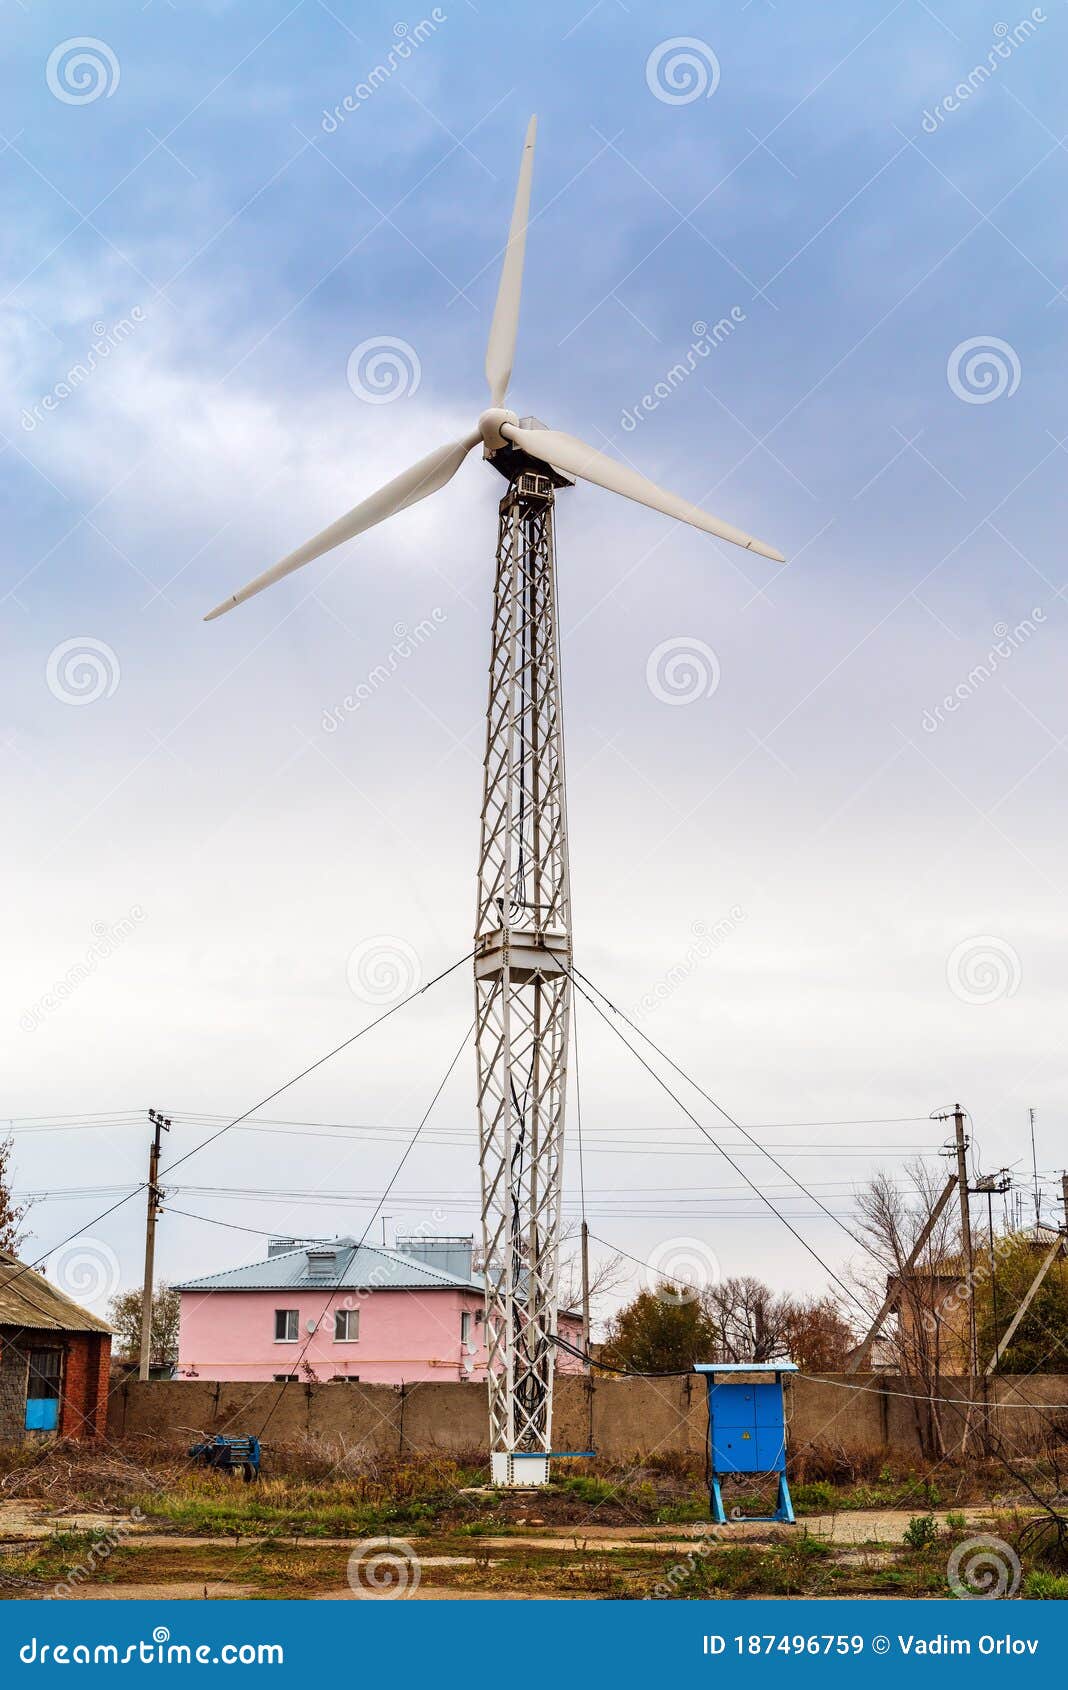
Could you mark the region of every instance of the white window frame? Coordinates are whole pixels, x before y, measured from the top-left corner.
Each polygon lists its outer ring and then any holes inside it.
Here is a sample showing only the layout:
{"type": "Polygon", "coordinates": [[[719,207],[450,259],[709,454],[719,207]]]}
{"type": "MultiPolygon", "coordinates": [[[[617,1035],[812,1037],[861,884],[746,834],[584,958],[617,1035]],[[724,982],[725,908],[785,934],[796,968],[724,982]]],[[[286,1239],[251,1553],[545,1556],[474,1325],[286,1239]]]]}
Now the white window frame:
{"type": "Polygon", "coordinates": [[[470,1345],[471,1341],[472,1318],[471,1311],[467,1310],[461,1310],[460,1333],[460,1340],[463,1345],[470,1345]]]}
{"type": "Polygon", "coordinates": [[[360,1309],[340,1309],[335,1311],[334,1342],[339,1343],[355,1343],[359,1341],[360,1309]],[[342,1325],[345,1329],[344,1333],[339,1329],[342,1325]],[[350,1330],[354,1326],[355,1330],[350,1330]]]}
{"type": "Polygon", "coordinates": [[[275,1343],[298,1343],[300,1335],[299,1309],[287,1309],[274,1310],[275,1328],[275,1343]],[[292,1325],[292,1337],[279,1335],[279,1316],[286,1316],[286,1330],[292,1325]]]}

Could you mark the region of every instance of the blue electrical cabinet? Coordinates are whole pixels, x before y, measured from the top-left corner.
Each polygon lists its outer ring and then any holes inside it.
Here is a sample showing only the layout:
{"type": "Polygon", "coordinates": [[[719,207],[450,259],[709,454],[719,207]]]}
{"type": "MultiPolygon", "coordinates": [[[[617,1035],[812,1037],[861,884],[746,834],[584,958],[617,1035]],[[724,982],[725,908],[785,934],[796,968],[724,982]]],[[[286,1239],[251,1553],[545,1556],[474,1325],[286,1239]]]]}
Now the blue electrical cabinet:
{"type": "Polygon", "coordinates": [[[713,1521],[726,1525],[720,1482],[722,1477],[743,1474],[778,1474],[778,1496],[775,1514],[758,1518],[794,1524],[794,1517],[786,1474],[786,1436],[783,1376],[798,1371],[793,1362],[779,1361],[768,1363],[722,1363],[696,1364],[696,1371],[706,1378],[708,1397],[710,1498],[713,1521]],[[757,1383],[752,1375],[773,1375],[774,1383],[757,1383]]]}

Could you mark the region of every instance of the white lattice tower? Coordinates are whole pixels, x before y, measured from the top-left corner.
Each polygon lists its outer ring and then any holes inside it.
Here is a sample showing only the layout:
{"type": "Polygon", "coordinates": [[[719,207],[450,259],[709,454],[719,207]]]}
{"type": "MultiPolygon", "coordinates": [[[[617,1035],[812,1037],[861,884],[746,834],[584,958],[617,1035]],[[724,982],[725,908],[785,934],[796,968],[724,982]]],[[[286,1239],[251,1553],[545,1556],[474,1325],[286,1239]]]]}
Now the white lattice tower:
{"type": "Polygon", "coordinates": [[[571,935],[553,534],[554,478],[517,454],[498,464],[510,483],[500,507],[488,710],[475,961],[481,1183],[486,1266],[490,1428],[494,1479],[503,1483],[543,1483],[549,1475],[547,1458],[551,1442],[564,1115],[570,998],[571,935]]]}

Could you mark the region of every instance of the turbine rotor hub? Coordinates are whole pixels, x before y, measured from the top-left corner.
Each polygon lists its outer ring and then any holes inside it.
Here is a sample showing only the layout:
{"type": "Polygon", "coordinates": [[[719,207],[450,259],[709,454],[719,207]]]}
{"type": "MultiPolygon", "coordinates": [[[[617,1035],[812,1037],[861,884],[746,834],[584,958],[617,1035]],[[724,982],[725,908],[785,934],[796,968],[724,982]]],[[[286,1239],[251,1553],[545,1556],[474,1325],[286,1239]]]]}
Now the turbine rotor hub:
{"type": "Polygon", "coordinates": [[[505,447],[509,443],[501,431],[501,425],[505,423],[519,425],[519,417],[514,411],[501,407],[491,407],[483,412],[477,423],[486,449],[490,452],[495,452],[505,447]]]}

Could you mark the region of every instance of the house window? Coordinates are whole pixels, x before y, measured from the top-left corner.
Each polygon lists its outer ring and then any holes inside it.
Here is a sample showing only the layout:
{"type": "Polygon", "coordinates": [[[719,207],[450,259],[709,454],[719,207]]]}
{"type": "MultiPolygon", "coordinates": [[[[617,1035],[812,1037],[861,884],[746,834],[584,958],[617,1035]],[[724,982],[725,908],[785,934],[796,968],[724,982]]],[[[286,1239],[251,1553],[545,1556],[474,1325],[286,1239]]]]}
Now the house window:
{"type": "Polygon", "coordinates": [[[359,1309],[348,1310],[342,1309],[336,1311],[334,1338],[336,1342],[353,1342],[359,1339],[359,1309]]]}
{"type": "Polygon", "coordinates": [[[461,1311],[460,1334],[461,1345],[469,1345],[471,1338],[471,1313],[468,1311],[461,1311]]]}
{"type": "Polygon", "coordinates": [[[63,1352],[59,1348],[35,1349],[29,1351],[25,1424],[26,1430],[47,1431],[58,1431],[61,1389],[63,1352]]]}
{"type": "Polygon", "coordinates": [[[275,1314],[275,1342],[297,1342],[299,1338],[299,1311],[295,1309],[276,1309],[275,1314]]]}
{"type": "Polygon", "coordinates": [[[274,1373],[273,1378],[274,1382],[283,1383],[298,1382],[298,1375],[290,1373],[274,1373]]]}

